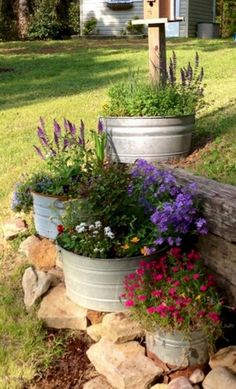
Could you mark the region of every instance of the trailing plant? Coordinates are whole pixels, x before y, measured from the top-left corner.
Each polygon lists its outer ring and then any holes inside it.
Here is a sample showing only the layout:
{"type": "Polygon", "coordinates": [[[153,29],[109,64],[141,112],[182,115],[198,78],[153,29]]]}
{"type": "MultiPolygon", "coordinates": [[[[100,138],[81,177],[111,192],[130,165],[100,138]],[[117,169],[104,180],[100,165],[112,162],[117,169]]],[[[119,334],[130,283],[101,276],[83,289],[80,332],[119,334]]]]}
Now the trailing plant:
{"type": "Polygon", "coordinates": [[[215,277],[211,274],[209,274],[198,252],[192,250],[184,254],[180,248],[173,247],[167,254],[158,259],[151,262],[141,262],[139,267],[136,272],[127,276],[124,282],[125,293],[122,296],[125,306],[131,308],[133,314],[141,323],[145,328],[152,331],[157,329],[169,332],[178,331],[182,331],[188,338],[194,330],[202,330],[212,345],[216,339],[221,333],[221,325],[220,314],[222,307],[222,302],[215,288],[215,277]]]}

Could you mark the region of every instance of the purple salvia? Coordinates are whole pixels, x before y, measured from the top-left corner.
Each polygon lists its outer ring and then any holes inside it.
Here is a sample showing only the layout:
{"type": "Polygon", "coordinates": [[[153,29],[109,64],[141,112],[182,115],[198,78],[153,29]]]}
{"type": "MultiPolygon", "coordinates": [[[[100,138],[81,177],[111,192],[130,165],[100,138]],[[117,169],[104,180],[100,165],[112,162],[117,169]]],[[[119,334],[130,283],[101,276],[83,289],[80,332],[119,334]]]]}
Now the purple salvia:
{"type": "Polygon", "coordinates": [[[34,145],[35,146],[33,146],[39,156],[44,160],[45,158],[42,153],[39,147],[38,147],[34,145]]]}
{"type": "Polygon", "coordinates": [[[45,147],[45,146],[48,147],[49,147],[49,143],[45,133],[43,129],[40,127],[38,127],[37,132],[37,134],[40,140],[42,145],[45,147]]]}
{"type": "Polygon", "coordinates": [[[186,84],[185,74],[183,69],[181,67],[180,71],[181,77],[181,82],[184,87],[186,84]]]}
{"type": "Polygon", "coordinates": [[[204,70],[202,66],[200,73],[200,80],[199,78],[200,82],[203,80],[204,74],[204,70]]]}
{"type": "Polygon", "coordinates": [[[54,140],[57,147],[58,149],[59,145],[59,138],[61,135],[61,128],[57,121],[54,118],[54,140]]]}
{"type": "Polygon", "coordinates": [[[68,120],[64,118],[64,127],[67,132],[69,131],[68,120]]]}
{"type": "Polygon", "coordinates": [[[196,71],[199,65],[199,57],[198,52],[196,52],[195,57],[195,67],[196,71]]]}
{"type": "Polygon", "coordinates": [[[69,145],[69,143],[68,139],[64,138],[64,142],[63,140],[64,145],[63,149],[65,150],[69,145]]]}
{"type": "Polygon", "coordinates": [[[98,128],[98,134],[102,134],[104,129],[103,126],[102,120],[100,118],[98,121],[98,125],[97,130],[98,128]]]}
{"type": "Polygon", "coordinates": [[[81,146],[85,146],[85,135],[84,137],[85,130],[85,126],[83,120],[81,120],[80,125],[80,132],[79,143],[81,146]]]}
{"type": "Polygon", "coordinates": [[[174,78],[173,67],[172,63],[170,63],[169,70],[169,72],[170,82],[173,87],[174,84],[174,78]]]}
{"type": "Polygon", "coordinates": [[[74,137],[76,133],[76,129],[75,125],[73,125],[68,119],[67,124],[68,122],[69,131],[72,137],[74,137]]]}

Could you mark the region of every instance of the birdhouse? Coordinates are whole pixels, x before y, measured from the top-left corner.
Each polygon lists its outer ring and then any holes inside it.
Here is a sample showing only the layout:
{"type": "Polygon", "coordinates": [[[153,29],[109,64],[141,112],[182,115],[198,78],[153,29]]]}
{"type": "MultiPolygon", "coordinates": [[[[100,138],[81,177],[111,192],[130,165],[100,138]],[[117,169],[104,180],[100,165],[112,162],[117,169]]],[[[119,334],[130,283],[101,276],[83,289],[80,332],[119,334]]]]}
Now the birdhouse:
{"type": "Polygon", "coordinates": [[[175,20],[175,0],[144,0],[144,17],[145,19],[166,18],[169,20],[175,20]]]}

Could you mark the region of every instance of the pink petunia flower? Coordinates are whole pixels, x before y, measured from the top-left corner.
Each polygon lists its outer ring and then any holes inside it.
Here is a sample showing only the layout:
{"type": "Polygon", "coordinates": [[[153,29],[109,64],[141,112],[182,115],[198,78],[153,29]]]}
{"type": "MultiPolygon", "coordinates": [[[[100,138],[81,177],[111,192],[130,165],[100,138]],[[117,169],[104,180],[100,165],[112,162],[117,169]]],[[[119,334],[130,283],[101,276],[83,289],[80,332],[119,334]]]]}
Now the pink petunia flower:
{"type": "Polygon", "coordinates": [[[200,274],[199,273],[195,273],[194,275],[193,273],[193,279],[196,280],[200,278],[200,274]]]}
{"type": "Polygon", "coordinates": [[[156,312],[156,307],[151,307],[147,308],[147,313],[152,314],[156,312]]]}
{"type": "Polygon", "coordinates": [[[163,278],[164,277],[163,274],[154,274],[153,279],[156,281],[161,281],[163,278]]]}
{"type": "Polygon", "coordinates": [[[161,297],[163,292],[161,291],[163,290],[153,290],[151,294],[152,294],[153,297],[161,297]]]}
{"type": "Polygon", "coordinates": [[[200,291],[203,292],[207,291],[208,288],[207,285],[203,285],[200,287],[200,291]]]}
{"type": "Polygon", "coordinates": [[[126,302],[125,300],[125,305],[127,308],[132,307],[135,305],[134,301],[132,300],[127,300],[126,302]]]}
{"type": "Polygon", "coordinates": [[[143,302],[146,301],[147,297],[148,296],[142,295],[140,295],[137,297],[139,301],[143,302]]]}
{"type": "Polygon", "coordinates": [[[170,296],[174,296],[176,293],[176,288],[174,287],[169,289],[169,294],[170,296]]]}
{"type": "Polygon", "coordinates": [[[208,317],[214,322],[219,322],[220,320],[220,318],[218,314],[214,312],[210,312],[209,314],[208,312],[208,317]]]}

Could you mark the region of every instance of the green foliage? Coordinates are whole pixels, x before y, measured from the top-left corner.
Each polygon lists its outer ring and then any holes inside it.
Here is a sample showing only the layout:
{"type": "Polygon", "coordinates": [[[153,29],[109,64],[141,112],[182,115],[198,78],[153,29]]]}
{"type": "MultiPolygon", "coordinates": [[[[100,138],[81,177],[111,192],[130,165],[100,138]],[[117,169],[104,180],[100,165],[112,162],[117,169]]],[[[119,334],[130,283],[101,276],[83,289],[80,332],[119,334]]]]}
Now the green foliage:
{"type": "Polygon", "coordinates": [[[217,18],[215,19],[220,23],[221,29],[221,36],[225,38],[231,36],[235,31],[236,33],[236,4],[234,0],[217,0],[216,9],[217,18]]]}
{"type": "Polygon", "coordinates": [[[127,276],[124,282],[125,292],[124,297],[124,304],[132,309],[136,318],[140,321],[143,326],[150,330],[159,330],[167,332],[182,331],[188,338],[193,331],[202,331],[211,345],[222,332],[222,324],[220,320],[220,315],[222,308],[222,302],[216,289],[215,276],[209,273],[205,265],[198,252],[192,250],[186,254],[181,252],[181,248],[172,248],[169,252],[158,260],[150,263],[143,261],[137,271],[127,276]]]}
{"type": "Polygon", "coordinates": [[[80,32],[80,4],[76,2],[71,2],[69,7],[68,14],[68,26],[72,34],[79,34],[80,32]]]}
{"type": "Polygon", "coordinates": [[[92,17],[86,21],[84,25],[83,31],[83,35],[90,35],[94,33],[97,25],[97,19],[94,17],[92,17]]]}
{"type": "Polygon", "coordinates": [[[29,26],[28,31],[29,38],[34,39],[47,39],[51,38],[53,39],[57,39],[61,36],[62,28],[62,24],[58,18],[54,6],[53,1],[47,0],[36,0],[35,2],[34,13],[31,18],[29,26]]]}
{"type": "Polygon", "coordinates": [[[132,24],[132,20],[137,20],[140,18],[137,16],[136,15],[133,19],[128,21],[126,28],[126,32],[131,35],[143,35],[144,33],[144,25],[140,24],[138,25],[134,25],[132,24]]]}
{"type": "Polygon", "coordinates": [[[177,64],[175,53],[170,60],[169,70],[166,76],[166,82],[159,85],[153,85],[146,82],[142,79],[138,73],[130,73],[128,79],[119,82],[111,87],[108,93],[110,99],[109,104],[104,106],[104,115],[111,116],[177,116],[193,114],[203,106],[203,90],[202,86],[203,70],[198,71],[199,63],[198,55],[196,53],[195,65],[193,69],[189,62],[188,66],[180,69],[181,79],[177,80],[176,74],[177,64]]]}

